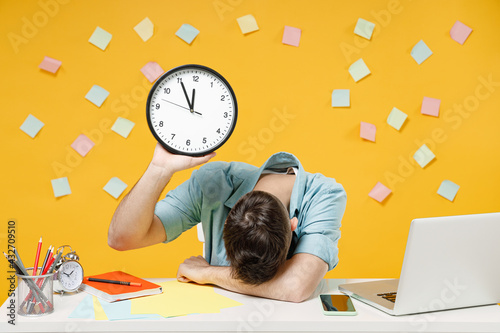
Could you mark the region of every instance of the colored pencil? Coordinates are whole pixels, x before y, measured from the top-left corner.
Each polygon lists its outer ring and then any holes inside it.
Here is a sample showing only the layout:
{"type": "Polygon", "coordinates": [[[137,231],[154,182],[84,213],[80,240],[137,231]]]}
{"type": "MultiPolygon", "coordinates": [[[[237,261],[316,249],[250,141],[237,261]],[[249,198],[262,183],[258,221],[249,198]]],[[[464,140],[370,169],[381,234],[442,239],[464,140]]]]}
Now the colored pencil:
{"type": "Polygon", "coordinates": [[[112,280],[93,278],[89,277],[88,280],[88,281],[97,282],[107,283],[124,285],[131,286],[138,286],[138,287],[142,286],[142,283],[133,282],[123,281],[112,280]]]}
{"type": "Polygon", "coordinates": [[[33,268],[33,274],[31,275],[35,276],[37,274],[38,268],[39,259],[42,245],[42,237],[40,237],[40,240],[39,240],[36,254],[35,261],[33,268]]]}

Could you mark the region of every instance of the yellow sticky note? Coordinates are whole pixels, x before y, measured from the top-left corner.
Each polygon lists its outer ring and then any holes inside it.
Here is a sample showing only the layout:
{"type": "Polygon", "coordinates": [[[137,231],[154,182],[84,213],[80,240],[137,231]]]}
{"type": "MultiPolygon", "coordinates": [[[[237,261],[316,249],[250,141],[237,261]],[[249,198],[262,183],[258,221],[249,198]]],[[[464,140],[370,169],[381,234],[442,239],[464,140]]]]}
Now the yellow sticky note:
{"type": "Polygon", "coordinates": [[[145,42],[153,36],[154,29],[154,25],[151,20],[147,17],[144,19],[138,24],[134,27],[134,29],[141,39],[145,42]]]}
{"type": "Polygon", "coordinates": [[[97,297],[95,296],[93,296],[93,303],[95,316],[95,320],[108,320],[108,319],[104,310],[97,297]]]}
{"type": "Polygon", "coordinates": [[[259,30],[256,20],[253,15],[249,14],[250,15],[246,15],[236,19],[242,32],[244,34],[259,30]]]}

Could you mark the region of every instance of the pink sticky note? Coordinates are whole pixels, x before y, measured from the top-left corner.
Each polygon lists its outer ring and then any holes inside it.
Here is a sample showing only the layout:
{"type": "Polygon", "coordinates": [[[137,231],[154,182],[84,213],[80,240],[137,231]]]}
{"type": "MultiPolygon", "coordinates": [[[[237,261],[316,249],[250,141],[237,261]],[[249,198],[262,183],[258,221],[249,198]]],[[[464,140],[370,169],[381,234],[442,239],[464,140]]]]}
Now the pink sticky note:
{"type": "Polygon", "coordinates": [[[440,104],[441,100],[428,97],[424,97],[423,100],[421,108],[421,113],[427,115],[438,117],[439,116],[439,112],[440,104]]]}
{"type": "Polygon", "coordinates": [[[451,38],[460,44],[463,45],[466,40],[472,31],[472,29],[464,24],[457,20],[453,26],[450,31],[450,34],[451,38]]]}
{"type": "Polygon", "coordinates": [[[282,41],[283,45],[284,44],[290,45],[298,47],[300,42],[301,34],[301,29],[293,27],[287,26],[285,26],[282,41]]]}
{"type": "Polygon", "coordinates": [[[386,198],[392,191],[384,185],[382,183],[378,182],[368,195],[375,200],[381,203],[381,202],[385,200],[386,198]]]}
{"type": "Polygon", "coordinates": [[[39,68],[41,69],[55,74],[58,70],[62,63],[61,61],[45,56],[42,62],[40,63],[39,68]]]}
{"type": "Polygon", "coordinates": [[[361,138],[374,142],[375,142],[376,128],[376,126],[372,124],[364,122],[361,122],[360,129],[360,134],[361,138]]]}
{"type": "Polygon", "coordinates": [[[142,69],[141,67],[141,71],[151,83],[153,82],[164,73],[164,71],[158,63],[154,62],[148,62],[142,69]]]}
{"type": "Polygon", "coordinates": [[[86,135],[82,134],[77,137],[77,138],[71,145],[71,147],[83,157],[94,147],[95,143],[86,136],[86,135]]]}

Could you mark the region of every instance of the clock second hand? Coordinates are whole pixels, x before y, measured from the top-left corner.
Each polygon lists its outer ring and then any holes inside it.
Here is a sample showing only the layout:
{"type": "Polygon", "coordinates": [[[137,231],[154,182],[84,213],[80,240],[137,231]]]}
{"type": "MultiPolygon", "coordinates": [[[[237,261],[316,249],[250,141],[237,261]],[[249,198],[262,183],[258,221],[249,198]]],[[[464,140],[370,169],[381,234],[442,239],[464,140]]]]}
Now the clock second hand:
{"type": "MultiPolygon", "coordinates": [[[[177,106],[187,110],[190,111],[191,111],[190,109],[178,104],[172,102],[165,99],[161,99],[164,101],[177,106]]],[[[194,113],[201,115],[202,115],[202,114],[198,112],[193,110],[193,114],[194,113]]]]}

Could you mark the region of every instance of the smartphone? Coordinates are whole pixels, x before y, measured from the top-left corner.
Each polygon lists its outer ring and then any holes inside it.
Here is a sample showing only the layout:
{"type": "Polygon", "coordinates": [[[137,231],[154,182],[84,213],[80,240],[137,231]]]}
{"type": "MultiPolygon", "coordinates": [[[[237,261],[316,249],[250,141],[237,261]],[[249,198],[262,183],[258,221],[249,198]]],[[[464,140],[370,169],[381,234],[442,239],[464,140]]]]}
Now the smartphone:
{"type": "Polygon", "coordinates": [[[321,294],[319,297],[320,299],[324,315],[358,315],[351,300],[350,296],[341,294],[321,294]]]}

